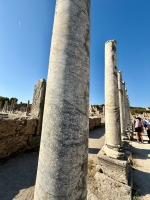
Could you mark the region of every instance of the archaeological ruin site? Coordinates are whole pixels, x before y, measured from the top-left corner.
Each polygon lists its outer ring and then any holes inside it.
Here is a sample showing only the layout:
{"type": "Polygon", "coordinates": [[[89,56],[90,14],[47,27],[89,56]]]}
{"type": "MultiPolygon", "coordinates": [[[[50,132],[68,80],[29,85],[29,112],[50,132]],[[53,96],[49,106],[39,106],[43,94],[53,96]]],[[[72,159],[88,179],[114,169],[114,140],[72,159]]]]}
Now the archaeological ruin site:
{"type": "MultiPolygon", "coordinates": [[[[36,161],[29,179],[28,175],[29,171],[25,169],[18,169],[18,176],[15,177],[18,182],[19,171],[26,171],[25,175],[21,175],[22,181],[28,183],[23,188],[11,181],[5,183],[7,178],[0,172],[0,178],[4,184],[8,184],[9,192],[0,182],[0,200],[10,199],[19,200],[107,200],[127,200],[136,199],[137,191],[138,173],[134,168],[136,161],[134,161],[134,152],[139,147],[131,145],[135,138],[129,98],[126,87],[126,80],[123,79],[123,72],[118,70],[117,59],[117,41],[113,39],[108,41],[104,44],[105,64],[105,72],[104,76],[105,84],[105,100],[104,105],[89,105],[89,86],[90,82],[89,78],[90,68],[90,0],[65,0],[57,0],[54,21],[47,81],[43,79],[38,80],[34,87],[32,106],[29,110],[30,101],[27,102],[27,106],[18,110],[16,100],[13,99],[10,106],[6,100],[4,106],[0,101],[0,171],[4,173],[5,168],[11,169],[6,166],[11,162],[13,163],[32,155],[37,155],[38,161],[36,161]],[[32,174],[34,174],[32,183],[30,184],[32,174]],[[9,183],[14,185],[9,187],[9,183]]],[[[150,117],[150,115],[143,113],[142,117],[150,117]]],[[[29,161],[24,166],[32,166],[29,161]]],[[[145,192],[148,200],[150,194],[145,192]]],[[[9,177],[12,173],[7,173],[9,177]]]]}

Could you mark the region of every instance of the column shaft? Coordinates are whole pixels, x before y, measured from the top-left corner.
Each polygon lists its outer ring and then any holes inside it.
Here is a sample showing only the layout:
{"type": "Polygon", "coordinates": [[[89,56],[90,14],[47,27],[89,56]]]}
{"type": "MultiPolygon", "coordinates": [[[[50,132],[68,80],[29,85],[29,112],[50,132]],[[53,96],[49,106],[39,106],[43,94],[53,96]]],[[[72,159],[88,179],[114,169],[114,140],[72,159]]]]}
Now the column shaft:
{"type": "Polygon", "coordinates": [[[80,1],[82,0],[57,0],[55,14],[49,66],[46,93],[44,111],[40,149],[34,199],[57,200],[76,200],[74,199],[86,200],[87,194],[87,171],[88,149],[89,123],[89,116],[88,112],[89,102],[89,48],[90,12],[90,0],[80,1]]]}

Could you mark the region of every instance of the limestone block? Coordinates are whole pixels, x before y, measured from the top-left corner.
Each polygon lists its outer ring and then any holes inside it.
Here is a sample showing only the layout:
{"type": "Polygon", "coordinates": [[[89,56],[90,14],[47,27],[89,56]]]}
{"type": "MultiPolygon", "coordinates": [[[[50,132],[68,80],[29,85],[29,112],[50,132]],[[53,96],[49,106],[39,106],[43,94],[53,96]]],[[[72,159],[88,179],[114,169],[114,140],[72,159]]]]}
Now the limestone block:
{"type": "Polygon", "coordinates": [[[31,135],[35,134],[37,123],[37,119],[34,118],[30,119],[21,118],[17,119],[3,118],[1,119],[0,120],[0,139],[4,139],[5,138],[18,136],[25,135],[31,135]]]}
{"type": "Polygon", "coordinates": [[[0,140],[0,158],[3,158],[8,156],[15,152],[22,151],[26,150],[27,146],[27,140],[28,136],[27,135],[25,136],[16,136],[3,139],[0,140]]]}
{"type": "Polygon", "coordinates": [[[93,129],[101,126],[101,117],[100,117],[92,116],[94,117],[89,117],[89,130],[92,130],[93,129]]]}
{"type": "Polygon", "coordinates": [[[88,189],[87,198],[87,200],[99,200],[99,198],[88,189]]]}
{"type": "Polygon", "coordinates": [[[36,133],[38,135],[42,134],[41,133],[42,126],[43,114],[44,109],[45,95],[46,87],[46,83],[45,79],[40,79],[35,85],[34,89],[33,102],[32,101],[31,115],[33,118],[37,118],[38,119],[38,123],[36,133]]]}
{"type": "Polygon", "coordinates": [[[109,157],[108,156],[103,154],[101,150],[98,154],[98,157],[99,163],[96,170],[101,171],[108,176],[109,176],[118,181],[125,184],[128,184],[129,174],[129,166],[127,161],[114,159],[109,157]]]}
{"type": "Polygon", "coordinates": [[[95,180],[96,178],[97,185],[99,192],[101,195],[101,200],[131,200],[132,198],[132,189],[131,187],[116,180],[108,176],[103,173],[101,173],[97,172],[95,175],[95,180]]]}
{"type": "Polygon", "coordinates": [[[37,119],[15,118],[14,119],[8,118],[4,118],[0,119],[0,158],[3,158],[8,156],[16,152],[25,151],[27,148],[27,140],[34,134],[35,134],[37,123],[37,119]]]}

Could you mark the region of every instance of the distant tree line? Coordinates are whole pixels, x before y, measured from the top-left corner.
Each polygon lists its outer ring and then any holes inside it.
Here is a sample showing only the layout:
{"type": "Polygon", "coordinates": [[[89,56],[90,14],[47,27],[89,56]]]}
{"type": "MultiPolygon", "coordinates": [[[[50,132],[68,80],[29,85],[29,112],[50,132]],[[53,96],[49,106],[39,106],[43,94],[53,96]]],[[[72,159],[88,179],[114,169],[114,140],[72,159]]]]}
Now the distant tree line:
{"type": "Polygon", "coordinates": [[[150,110],[146,110],[146,108],[138,107],[130,107],[130,111],[132,115],[138,114],[149,113],[150,113],[150,110]]]}
{"type": "MultiPolygon", "coordinates": [[[[18,101],[19,100],[15,97],[10,98],[6,97],[0,96],[0,101],[2,101],[2,108],[4,105],[6,100],[7,101],[8,101],[9,106],[10,105],[12,101],[12,100],[16,99],[16,102],[18,108],[22,107],[26,107],[27,105],[27,103],[20,102],[20,104],[17,103],[18,101]]],[[[29,104],[29,109],[31,109],[32,104],[29,104]]]]}
{"type": "Polygon", "coordinates": [[[14,97],[11,98],[0,96],[0,101],[2,101],[2,108],[4,105],[6,100],[7,102],[8,100],[8,104],[11,104],[12,100],[16,99],[16,103],[18,100],[18,99],[14,97]]]}

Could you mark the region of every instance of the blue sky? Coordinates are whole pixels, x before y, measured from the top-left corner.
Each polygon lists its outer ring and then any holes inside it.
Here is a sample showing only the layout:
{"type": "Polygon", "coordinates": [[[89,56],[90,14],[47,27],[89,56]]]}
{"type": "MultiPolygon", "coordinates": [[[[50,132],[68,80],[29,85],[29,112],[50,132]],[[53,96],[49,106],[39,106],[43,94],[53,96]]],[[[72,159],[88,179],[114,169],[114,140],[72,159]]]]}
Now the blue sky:
{"type": "MultiPolygon", "coordinates": [[[[129,95],[130,105],[133,106],[150,107],[150,24],[150,0],[91,0],[91,37],[90,52],[91,56],[90,61],[90,104],[104,104],[104,45],[107,40],[113,39],[117,40],[117,50],[118,70],[122,71],[123,75],[123,79],[126,83],[126,87],[129,95]]],[[[41,78],[47,79],[47,75],[51,38],[53,23],[55,6],[56,0],[0,0],[0,96],[10,97],[17,97],[20,102],[32,101],[34,88],[34,84],[41,78]]]]}

